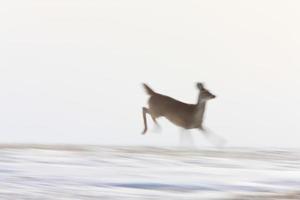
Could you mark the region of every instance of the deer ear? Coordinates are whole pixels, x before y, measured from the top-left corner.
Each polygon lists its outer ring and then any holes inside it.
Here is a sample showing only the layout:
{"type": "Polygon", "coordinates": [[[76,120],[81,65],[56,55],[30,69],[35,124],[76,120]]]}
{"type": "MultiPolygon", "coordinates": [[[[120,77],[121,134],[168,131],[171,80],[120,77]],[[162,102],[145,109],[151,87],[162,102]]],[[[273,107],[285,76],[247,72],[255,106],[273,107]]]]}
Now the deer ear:
{"type": "Polygon", "coordinates": [[[196,85],[199,90],[200,88],[200,90],[204,88],[204,84],[199,82],[196,84],[196,85]]]}

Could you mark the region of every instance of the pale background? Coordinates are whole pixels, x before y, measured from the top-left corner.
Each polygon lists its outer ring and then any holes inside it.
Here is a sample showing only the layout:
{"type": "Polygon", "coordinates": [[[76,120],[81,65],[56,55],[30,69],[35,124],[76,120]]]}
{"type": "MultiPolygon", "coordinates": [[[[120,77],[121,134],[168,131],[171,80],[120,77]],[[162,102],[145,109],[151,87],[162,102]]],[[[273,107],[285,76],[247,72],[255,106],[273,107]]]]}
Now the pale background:
{"type": "MultiPolygon", "coordinates": [[[[141,82],[147,82],[155,90],[187,102],[195,102],[197,94],[194,84],[198,81],[204,81],[217,98],[209,103],[205,123],[210,129],[226,138],[229,146],[256,147],[299,147],[300,135],[300,96],[299,92],[300,82],[300,22],[299,1],[261,1],[218,1],[154,0],[150,1],[136,0],[19,0],[9,0],[0,2],[0,143],[20,142],[33,143],[73,143],[98,144],[177,145],[179,129],[164,120],[160,120],[162,127],[161,135],[150,131],[145,137],[140,134],[143,129],[141,107],[146,104],[147,96],[141,86],[141,82]]],[[[201,135],[194,131],[194,136],[199,146],[209,145],[201,135]]]]}

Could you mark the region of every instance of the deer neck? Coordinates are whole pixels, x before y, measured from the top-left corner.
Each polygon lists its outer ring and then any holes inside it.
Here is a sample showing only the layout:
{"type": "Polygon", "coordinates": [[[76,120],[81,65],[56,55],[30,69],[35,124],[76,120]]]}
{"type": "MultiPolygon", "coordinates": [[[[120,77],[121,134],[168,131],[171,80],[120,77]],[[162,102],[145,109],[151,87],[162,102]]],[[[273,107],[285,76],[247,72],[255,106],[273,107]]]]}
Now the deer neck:
{"type": "Polygon", "coordinates": [[[194,122],[196,127],[201,127],[202,125],[203,120],[205,111],[206,103],[206,101],[201,101],[200,96],[199,94],[199,97],[197,105],[196,103],[195,109],[194,122]]]}
{"type": "Polygon", "coordinates": [[[200,101],[196,106],[196,112],[199,113],[199,112],[203,114],[204,114],[205,109],[206,105],[206,102],[202,102],[200,101]]]}

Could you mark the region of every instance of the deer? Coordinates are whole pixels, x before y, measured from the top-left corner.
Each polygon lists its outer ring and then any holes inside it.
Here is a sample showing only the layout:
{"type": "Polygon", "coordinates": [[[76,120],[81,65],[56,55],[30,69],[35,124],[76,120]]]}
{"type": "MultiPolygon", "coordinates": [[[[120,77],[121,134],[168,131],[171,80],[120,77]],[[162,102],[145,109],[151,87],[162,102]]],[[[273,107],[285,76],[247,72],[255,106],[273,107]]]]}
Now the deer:
{"type": "MultiPolygon", "coordinates": [[[[194,104],[190,104],[182,102],[173,98],[156,92],[152,89],[145,83],[142,84],[146,92],[150,97],[148,101],[149,107],[142,107],[142,112],[144,125],[144,129],[142,132],[143,135],[146,134],[148,128],[147,123],[147,119],[146,114],[150,115],[153,121],[157,127],[160,127],[157,121],[158,118],[163,117],[170,121],[173,124],[179,127],[184,130],[197,129],[203,132],[205,136],[208,136],[208,132],[206,128],[203,127],[203,121],[206,108],[206,102],[217,97],[204,87],[204,84],[199,82],[195,84],[199,92],[197,102],[194,104]]],[[[218,143],[221,143],[220,139],[218,143]]]]}

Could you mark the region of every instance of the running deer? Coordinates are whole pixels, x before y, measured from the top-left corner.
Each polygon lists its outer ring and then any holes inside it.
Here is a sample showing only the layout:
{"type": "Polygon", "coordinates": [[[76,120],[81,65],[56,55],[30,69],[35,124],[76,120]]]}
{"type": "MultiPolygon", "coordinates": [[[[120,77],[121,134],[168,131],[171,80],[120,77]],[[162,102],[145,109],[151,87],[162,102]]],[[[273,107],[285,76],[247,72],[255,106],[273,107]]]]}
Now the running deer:
{"type": "Polygon", "coordinates": [[[199,90],[198,100],[196,104],[190,104],[184,103],[168,96],[163,95],[156,92],[151,89],[148,85],[144,84],[143,85],[146,91],[150,96],[148,103],[149,103],[149,108],[143,107],[143,111],[144,129],[142,133],[144,135],[147,131],[147,121],[146,114],[149,114],[156,125],[158,126],[156,119],[160,117],[164,117],[174,124],[184,129],[199,129],[205,133],[209,133],[204,129],[203,125],[203,120],[207,101],[215,98],[216,96],[211,93],[206,89],[204,88],[204,84],[200,83],[195,84],[199,90]]]}

